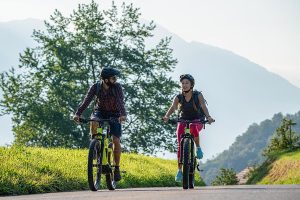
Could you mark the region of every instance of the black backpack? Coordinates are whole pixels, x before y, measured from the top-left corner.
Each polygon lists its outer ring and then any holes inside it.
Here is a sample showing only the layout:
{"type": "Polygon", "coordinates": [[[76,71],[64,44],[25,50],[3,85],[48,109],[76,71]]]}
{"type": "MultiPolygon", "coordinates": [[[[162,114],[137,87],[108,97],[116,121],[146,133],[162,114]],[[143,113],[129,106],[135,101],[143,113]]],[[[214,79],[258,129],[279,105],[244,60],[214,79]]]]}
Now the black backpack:
{"type": "MultiPolygon", "coordinates": [[[[204,111],[203,110],[200,104],[198,97],[201,92],[200,92],[196,90],[194,90],[193,93],[192,97],[197,109],[197,111],[200,115],[203,120],[205,117],[204,111]]],[[[179,100],[179,103],[182,105],[183,103],[184,97],[182,93],[178,94],[177,96],[179,100]]],[[[181,107],[179,111],[178,116],[179,118],[179,116],[182,111],[182,106],[181,107]]],[[[207,105],[206,99],[205,102],[207,105]]]]}

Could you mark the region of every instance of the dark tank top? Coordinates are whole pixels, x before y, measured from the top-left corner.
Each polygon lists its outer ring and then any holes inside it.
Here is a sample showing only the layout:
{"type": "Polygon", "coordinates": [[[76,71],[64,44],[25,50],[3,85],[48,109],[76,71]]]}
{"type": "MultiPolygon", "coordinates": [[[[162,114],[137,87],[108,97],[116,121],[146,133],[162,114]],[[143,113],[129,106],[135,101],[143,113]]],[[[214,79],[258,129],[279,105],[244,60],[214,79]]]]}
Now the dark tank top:
{"type": "Polygon", "coordinates": [[[194,109],[193,102],[194,101],[193,96],[192,96],[190,100],[189,101],[188,103],[185,98],[184,96],[183,99],[181,113],[181,118],[186,120],[190,120],[201,119],[203,117],[201,113],[197,110],[194,109]]]}

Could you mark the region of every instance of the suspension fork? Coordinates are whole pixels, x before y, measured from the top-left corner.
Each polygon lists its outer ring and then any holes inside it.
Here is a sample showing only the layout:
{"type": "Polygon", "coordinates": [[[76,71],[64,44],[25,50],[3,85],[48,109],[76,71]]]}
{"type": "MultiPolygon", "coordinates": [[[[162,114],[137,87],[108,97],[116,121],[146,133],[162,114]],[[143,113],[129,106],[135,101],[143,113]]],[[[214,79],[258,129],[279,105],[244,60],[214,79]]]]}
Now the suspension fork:
{"type": "Polygon", "coordinates": [[[179,164],[183,164],[183,149],[184,141],[185,139],[189,139],[190,141],[189,140],[191,147],[191,159],[193,156],[194,147],[193,142],[194,142],[193,138],[190,134],[191,134],[190,131],[190,123],[186,123],[186,125],[184,135],[181,135],[180,146],[180,157],[179,164]],[[187,136],[188,133],[189,135],[187,136]]]}
{"type": "Polygon", "coordinates": [[[190,151],[190,162],[189,162],[192,166],[194,165],[195,149],[195,145],[194,145],[195,143],[193,135],[191,135],[190,130],[190,123],[185,123],[187,124],[185,130],[185,134],[181,136],[180,145],[180,157],[179,164],[182,164],[183,162],[183,151],[184,141],[185,139],[189,139],[190,151]],[[188,134],[190,135],[187,135],[188,134]]]}
{"type": "Polygon", "coordinates": [[[190,163],[193,164],[194,160],[194,153],[195,151],[194,148],[195,150],[194,146],[195,148],[194,142],[195,144],[194,137],[191,133],[190,130],[190,123],[187,123],[187,130],[185,130],[189,133],[189,137],[188,137],[190,141],[190,163]]]}
{"type": "Polygon", "coordinates": [[[109,134],[110,136],[109,129],[110,131],[109,127],[109,125],[106,132],[106,134],[102,134],[103,152],[102,150],[102,154],[103,154],[102,164],[106,165],[107,163],[108,165],[108,158],[110,152],[111,154],[111,151],[109,147],[109,136],[110,138],[109,134]]]}
{"type": "Polygon", "coordinates": [[[99,125],[97,129],[97,136],[98,134],[97,138],[100,142],[100,154],[99,158],[98,163],[101,167],[102,163],[106,163],[104,162],[106,158],[107,161],[107,157],[104,152],[105,144],[104,146],[105,138],[105,134],[103,134],[103,129],[100,123],[99,124],[99,125]]]}

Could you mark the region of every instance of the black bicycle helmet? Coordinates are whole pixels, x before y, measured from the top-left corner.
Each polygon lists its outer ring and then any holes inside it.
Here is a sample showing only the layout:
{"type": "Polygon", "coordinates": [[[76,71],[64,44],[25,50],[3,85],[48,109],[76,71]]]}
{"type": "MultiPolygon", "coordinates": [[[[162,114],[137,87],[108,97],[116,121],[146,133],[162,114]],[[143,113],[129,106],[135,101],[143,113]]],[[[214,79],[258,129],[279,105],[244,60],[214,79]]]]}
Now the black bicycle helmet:
{"type": "Polygon", "coordinates": [[[120,75],[120,71],[117,70],[111,67],[104,67],[101,72],[101,75],[100,75],[102,79],[107,79],[114,76],[118,76],[120,75]]]}
{"type": "Polygon", "coordinates": [[[184,79],[186,79],[190,81],[191,83],[191,87],[193,87],[195,83],[195,80],[192,75],[188,74],[184,74],[180,76],[180,82],[184,79]]]}

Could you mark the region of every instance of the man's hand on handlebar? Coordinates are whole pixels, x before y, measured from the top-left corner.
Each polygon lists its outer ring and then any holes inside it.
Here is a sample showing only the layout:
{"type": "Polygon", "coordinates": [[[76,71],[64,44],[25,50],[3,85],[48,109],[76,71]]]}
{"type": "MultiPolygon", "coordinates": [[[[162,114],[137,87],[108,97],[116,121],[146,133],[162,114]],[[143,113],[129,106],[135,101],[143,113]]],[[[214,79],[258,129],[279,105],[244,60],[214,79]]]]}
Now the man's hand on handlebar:
{"type": "Polygon", "coordinates": [[[80,116],[79,115],[75,115],[74,114],[73,119],[76,123],[79,123],[80,121],[80,116]]]}
{"type": "Polygon", "coordinates": [[[121,123],[125,121],[126,121],[126,116],[121,116],[118,118],[119,122],[120,123],[121,123]]]}

